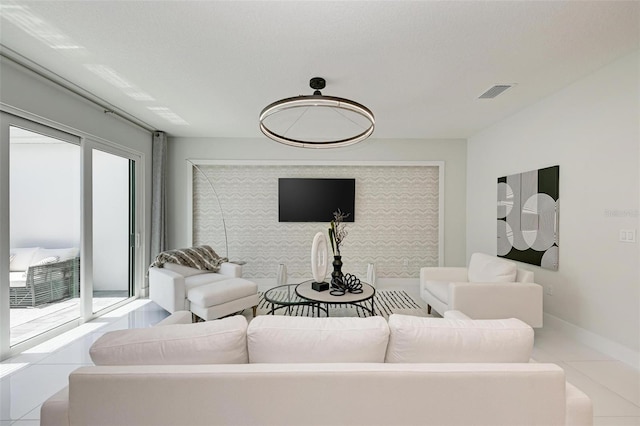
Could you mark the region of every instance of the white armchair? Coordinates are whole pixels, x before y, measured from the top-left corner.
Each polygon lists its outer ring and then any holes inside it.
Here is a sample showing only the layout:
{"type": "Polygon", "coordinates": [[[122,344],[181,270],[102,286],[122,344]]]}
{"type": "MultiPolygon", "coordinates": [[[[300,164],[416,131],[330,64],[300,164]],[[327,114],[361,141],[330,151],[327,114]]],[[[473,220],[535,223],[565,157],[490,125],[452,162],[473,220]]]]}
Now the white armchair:
{"type": "Polygon", "coordinates": [[[474,319],[492,319],[517,318],[536,328],[542,327],[543,317],[543,287],[533,282],[534,276],[533,272],[518,268],[514,262],[482,253],[473,253],[468,267],[423,267],[420,272],[420,291],[422,299],[427,303],[428,313],[433,309],[441,315],[450,310],[457,310],[474,319]]]}
{"type": "Polygon", "coordinates": [[[205,320],[219,318],[252,307],[254,316],[258,302],[257,284],[242,278],[242,266],[234,263],[222,263],[217,273],[170,263],[165,263],[163,268],[153,267],[149,268],[149,298],[166,310],[171,313],[183,310],[189,310],[194,314],[205,320]]]}

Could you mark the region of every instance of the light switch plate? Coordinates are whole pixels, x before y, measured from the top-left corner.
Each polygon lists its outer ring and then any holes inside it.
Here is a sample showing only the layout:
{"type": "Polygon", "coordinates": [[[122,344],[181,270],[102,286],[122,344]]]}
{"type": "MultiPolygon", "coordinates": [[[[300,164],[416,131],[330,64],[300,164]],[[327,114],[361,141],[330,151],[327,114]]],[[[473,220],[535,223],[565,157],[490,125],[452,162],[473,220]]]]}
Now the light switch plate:
{"type": "Polygon", "coordinates": [[[619,239],[621,242],[634,243],[636,242],[636,230],[622,229],[619,232],[619,239]]]}

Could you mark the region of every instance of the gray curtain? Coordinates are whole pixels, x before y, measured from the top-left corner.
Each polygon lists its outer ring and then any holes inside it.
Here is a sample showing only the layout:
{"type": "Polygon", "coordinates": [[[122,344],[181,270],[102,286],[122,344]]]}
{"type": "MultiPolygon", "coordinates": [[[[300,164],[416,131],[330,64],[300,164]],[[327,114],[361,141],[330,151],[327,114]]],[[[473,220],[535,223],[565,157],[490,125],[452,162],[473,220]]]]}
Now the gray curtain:
{"type": "Polygon", "coordinates": [[[152,147],[152,195],[151,218],[151,239],[150,260],[152,261],[161,252],[165,250],[166,238],[166,170],[167,142],[167,137],[165,133],[160,131],[153,132],[152,147]]]}

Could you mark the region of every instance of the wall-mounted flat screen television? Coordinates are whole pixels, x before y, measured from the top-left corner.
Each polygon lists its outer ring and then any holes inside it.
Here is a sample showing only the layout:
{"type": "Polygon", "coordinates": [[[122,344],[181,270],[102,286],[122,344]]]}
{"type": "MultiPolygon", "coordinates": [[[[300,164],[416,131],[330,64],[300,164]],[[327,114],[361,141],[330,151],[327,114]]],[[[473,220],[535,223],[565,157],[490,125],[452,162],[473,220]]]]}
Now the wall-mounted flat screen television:
{"type": "Polygon", "coordinates": [[[339,209],[344,213],[348,213],[345,222],[354,222],[355,192],[355,179],[307,178],[279,178],[279,222],[330,222],[333,218],[333,213],[339,209]]]}

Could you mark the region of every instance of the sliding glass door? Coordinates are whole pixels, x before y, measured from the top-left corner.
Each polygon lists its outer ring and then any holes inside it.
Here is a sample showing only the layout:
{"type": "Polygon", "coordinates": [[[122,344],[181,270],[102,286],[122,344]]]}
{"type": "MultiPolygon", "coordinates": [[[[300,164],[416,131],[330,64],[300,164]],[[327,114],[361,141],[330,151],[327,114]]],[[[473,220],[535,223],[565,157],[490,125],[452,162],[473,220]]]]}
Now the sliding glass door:
{"type": "Polygon", "coordinates": [[[30,125],[30,130],[10,124],[9,129],[9,196],[10,220],[9,247],[9,274],[10,346],[15,345],[42,334],[67,322],[79,318],[79,282],[81,216],[80,181],[80,138],[39,126],[30,125]]]}
{"type": "Polygon", "coordinates": [[[135,223],[135,161],[93,148],[92,157],[93,251],[93,312],[98,312],[135,294],[133,286],[136,238],[135,223]]]}
{"type": "Polygon", "coordinates": [[[113,309],[135,297],[144,275],[139,264],[141,219],[136,208],[142,201],[135,187],[139,181],[141,157],[109,142],[84,135],[76,135],[0,111],[0,360],[5,358],[113,309]]]}

